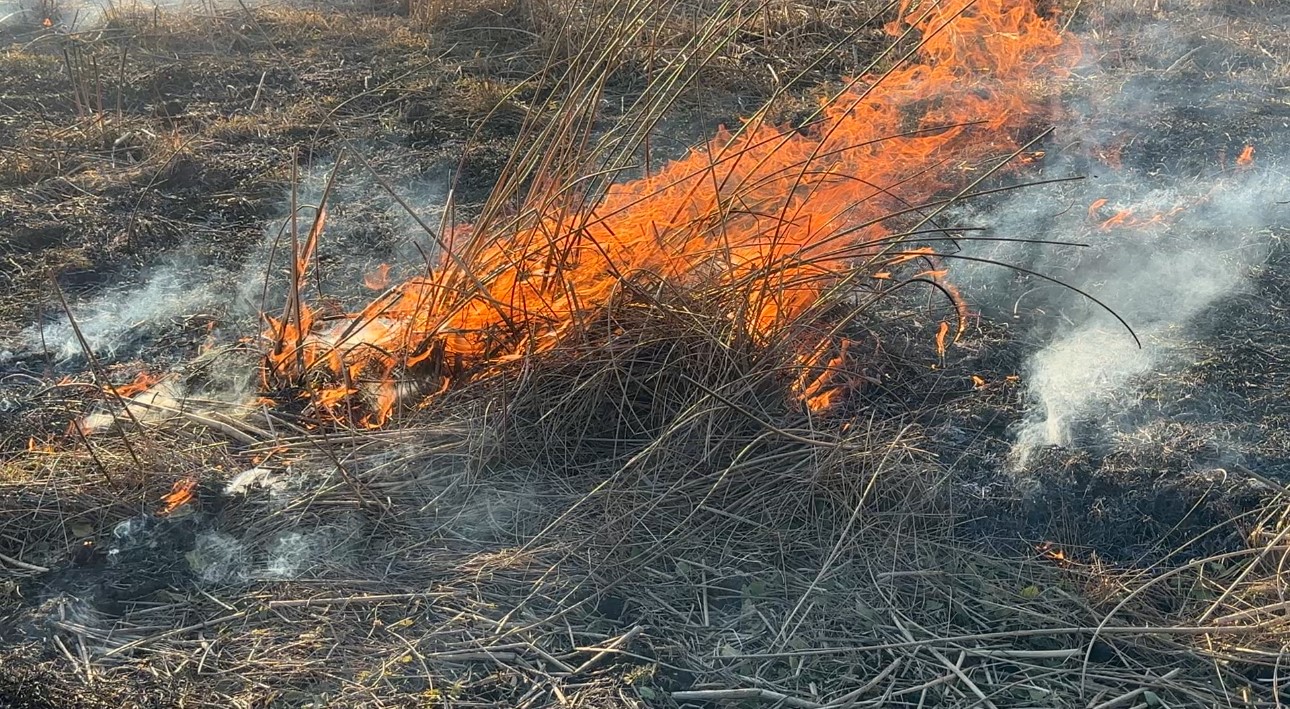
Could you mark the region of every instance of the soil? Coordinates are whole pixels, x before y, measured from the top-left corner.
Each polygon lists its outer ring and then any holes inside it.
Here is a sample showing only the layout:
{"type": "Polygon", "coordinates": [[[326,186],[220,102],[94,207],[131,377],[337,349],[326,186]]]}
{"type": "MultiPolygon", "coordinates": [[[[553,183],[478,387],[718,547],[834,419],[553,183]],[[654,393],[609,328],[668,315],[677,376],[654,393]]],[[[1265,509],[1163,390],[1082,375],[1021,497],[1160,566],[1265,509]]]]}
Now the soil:
{"type": "MultiPolygon", "coordinates": [[[[248,253],[260,256],[266,231],[282,221],[294,173],[318,180],[344,146],[357,146],[399,186],[454,175],[460,217],[470,218],[506,164],[534,93],[532,78],[552,50],[538,41],[550,19],[524,11],[522,2],[489,2],[474,13],[409,18],[396,8],[227,10],[200,17],[174,13],[112,14],[101,31],[76,31],[31,21],[0,25],[0,420],[0,475],[17,480],[34,442],[65,440],[69,425],[102,397],[95,388],[58,386],[61,376],[91,382],[90,365],[82,358],[59,358],[31,347],[24,333],[35,323],[56,320],[62,309],[51,278],[73,305],[143,282],[161,260],[182,252],[185,271],[218,280],[244,278],[248,253]]],[[[1024,371],[1034,322],[986,307],[959,350],[929,375],[930,343],[913,336],[883,364],[887,383],[865,405],[930,430],[932,451],[955,476],[952,507],[964,538],[1005,554],[1053,543],[1079,559],[1139,568],[1239,549],[1249,528],[1225,523],[1256,511],[1290,479],[1290,228],[1289,217],[1270,228],[1271,255],[1250,273],[1249,287],[1208,310],[1188,326],[1189,361],[1150,383],[1142,397],[1150,403],[1132,437],[1083,430],[1072,447],[1042,450],[1019,475],[1008,466],[1014,431],[1026,405],[1023,388],[1008,379],[1024,371]]],[[[1158,103],[1156,122],[1122,147],[1122,160],[1164,178],[1204,175],[1232,145],[1275,146],[1290,137],[1290,97],[1285,94],[1288,11],[1271,1],[1225,4],[1223,36],[1196,36],[1196,51],[1178,65],[1146,50],[1128,45],[1106,55],[1136,68],[1132,90],[1158,103]],[[1178,102],[1175,93],[1209,94],[1215,72],[1231,78],[1219,113],[1207,110],[1210,101],[1178,102]]],[[[73,558],[82,526],[98,537],[151,504],[193,461],[160,461],[116,499],[72,495],[60,513],[0,522],[0,551],[45,535],[59,565],[49,576],[0,588],[0,601],[21,618],[46,587],[83,588],[97,612],[184,583],[187,572],[143,555],[105,570],[96,556],[73,558]]],[[[842,36],[837,26],[818,20],[760,29],[739,39],[677,107],[674,136],[680,146],[755,107],[800,60],[842,36]]],[[[144,667],[89,688],[55,650],[28,643],[0,650],[0,705],[19,707],[173,707],[194,688],[150,676],[144,667]]],[[[112,381],[192,361],[203,352],[217,317],[197,313],[142,336],[97,363],[112,381]]],[[[368,184],[337,204],[332,239],[341,253],[415,253],[379,189],[368,184]]],[[[801,79],[788,104],[807,105],[818,90],[862,70],[882,40],[880,19],[865,27],[855,51],[837,51],[801,79]]],[[[643,58],[609,80],[606,106],[629,104],[653,71],[643,58]]],[[[1073,22],[1079,32],[1097,32],[1124,20],[1112,3],[1086,3],[1073,22]]],[[[190,550],[196,518],[163,523],[159,538],[177,560],[190,550]]],[[[321,262],[337,278],[355,282],[376,260],[321,262]]],[[[615,624],[632,609],[612,595],[597,606],[615,624]]],[[[213,451],[201,463],[228,474],[236,463],[213,451]]],[[[690,687],[681,670],[657,684],[669,690],[690,687]]],[[[254,334],[244,323],[220,323],[218,333],[254,334]]],[[[745,584],[735,580],[725,600],[742,603],[745,584]]],[[[34,487],[22,503],[40,508],[44,488],[34,487]]],[[[805,3],[819,14],[831,3],[805,3]]]]}

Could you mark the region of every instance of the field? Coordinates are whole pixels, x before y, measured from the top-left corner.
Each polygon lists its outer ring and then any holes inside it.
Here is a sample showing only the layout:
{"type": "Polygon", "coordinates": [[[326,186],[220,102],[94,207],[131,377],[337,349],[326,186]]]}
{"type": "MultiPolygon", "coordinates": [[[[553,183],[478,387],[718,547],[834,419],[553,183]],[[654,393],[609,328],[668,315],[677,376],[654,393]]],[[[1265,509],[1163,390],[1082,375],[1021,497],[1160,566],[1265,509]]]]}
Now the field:
{"type": "Polygon", "coordinates": [[[1284,680],[1290,613],[1290,219],[1290,7],[1277,0],[895,1],[408,0],[402,4],[18,5],[0,11],[0,707],[1277,707],[1290,698],[1284,680]]]}

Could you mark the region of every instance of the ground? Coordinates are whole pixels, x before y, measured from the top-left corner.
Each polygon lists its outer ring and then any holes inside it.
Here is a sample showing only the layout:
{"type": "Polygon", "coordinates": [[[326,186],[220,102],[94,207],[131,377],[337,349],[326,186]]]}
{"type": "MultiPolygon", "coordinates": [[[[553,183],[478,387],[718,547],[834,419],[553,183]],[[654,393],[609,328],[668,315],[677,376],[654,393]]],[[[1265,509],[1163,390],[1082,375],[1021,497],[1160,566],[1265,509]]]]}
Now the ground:
{"type": "MultiPolygon", "coordinates": [[[[1137,402],[1116,413],[1134,427],[1078,431],[1071,445],[1042,449],[1019,474],[1008,461],[1027,403],[1024,376],[1040,320],[1007,298],[976,301],[969,331],[940,358],[917,300],[886,303],[848,325],[857,341],[874,343],[864,372],[875,380],[834,419],[805,418],[766,390],[746,387],[716,408],[693,382],[739,383],[759,369],[762,354],[679,333],[605,360],[593,341],[508,378],[445,396],[382,430],[310,429],[290,411],[121,423],[81,438],[68,425],[112,400],[94,382],[174,369],[198,399],[222,397],[255,372],[261,299],[277,308],[283,293],[261,285],[292,197],[314,204],[334,169],[338,184],[320,265],[338,302],[362,296],[361,279],[386,260],[405,275],[426,246],[390,191],[438,224],[452,174],[454,219],[473,220],[525,139],[525,117],[549,100],[541,72],[587,60],[580,48],[608,15],[600,2],[429,2],[402,6],[110,11],[99,29],[73,26],[72,12],[35,7],[0,28],[0,520],[0,705],[23,707],[304,706],[1275,706],[1286,698],[1280,679],[1285,613],[1286,516],[1290,260],[1283,212],[1257,229],[1267,255],[1246,270],[1244,285],[1185,323],[1183,360],[1140,383],[1137,402]],[[68,301],[101,352],[89,362],[64,325],[59,342],[33,346],[32,323],[57,323],[68,301]],[[194,477],[197,500],[173,515],[157,514],[173,484],[194,477]],[[257,465],[262,477],[231,496],[224,486],[257,465]]],[[[1049,3],[1130,89],[1149,125],[1101,125],[1140,180],[1167,185],[1209,174],[1246,143],[1264,160],[1287,135],[1290,18],[1279,4],[1102,1],[1049,3]]],[[[758,5],[675,99],[652,141],[651,159],[666,160],[782,91],[774,120],[791,124],[847,77],[887,66],[884,4],[803,1],[758,5]]],[[[610,67],[599,103],[607,127],[666,69],[716,6],[680,5],[610,67]]],[[[613,313],[619,325],[667,333],[684,311],[613,313]]],[[[1060,153],[1062,135],[1039,146],[1060,153]]]]}

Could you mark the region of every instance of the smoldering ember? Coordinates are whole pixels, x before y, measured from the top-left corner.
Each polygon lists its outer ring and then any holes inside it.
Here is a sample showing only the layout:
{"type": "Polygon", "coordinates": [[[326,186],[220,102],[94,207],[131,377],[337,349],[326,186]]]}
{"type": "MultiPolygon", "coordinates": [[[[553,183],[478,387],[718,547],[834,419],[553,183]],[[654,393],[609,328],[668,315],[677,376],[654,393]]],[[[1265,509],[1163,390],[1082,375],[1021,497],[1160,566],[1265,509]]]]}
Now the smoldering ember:
{"type": "Polygon", "coordinates": [[[93,0],[0,0],[0,707],[987,707],[1278,707],[1290,700],[1290,177],[1290,3],[1274,0],[412,0],[94,4],[93,0]]]}

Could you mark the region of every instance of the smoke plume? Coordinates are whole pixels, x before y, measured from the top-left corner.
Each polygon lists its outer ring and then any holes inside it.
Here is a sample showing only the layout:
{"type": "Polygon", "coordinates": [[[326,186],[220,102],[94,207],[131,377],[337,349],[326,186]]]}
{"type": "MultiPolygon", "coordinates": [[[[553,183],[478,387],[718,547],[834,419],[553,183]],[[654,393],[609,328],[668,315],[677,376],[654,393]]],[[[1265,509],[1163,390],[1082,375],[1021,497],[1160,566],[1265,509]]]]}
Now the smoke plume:
{"type": "Polygon", "coordinates": [[[1287,223],[1290,188],[1276,144],[1253,144],[1257,137],[1215,133],[1211,126],[1250,123],[1239,119],[1266,100],[1266,76],[1245,82],[1230,71],[1216,83],[1207,64],[1221,61],[1222,51],[1182,25],[1196,18],[1194,7],[1185,12],[1158,12],[1153,20],[1136,24],[1126,15],[1104,10],[1089,22],[1114,24],[1115,47],[1091,46],[1056,125],[1055,141],[1062,149],[1048,159],[1042,179],[1081,176],[1087,179],[1025,189],[998,203],[966,209],[960,216],[973,223],[989,223],[994,238],[1079,242],[1082,246],[979,242],[965,245],[964,255],[1016,265],[1055,278],[1064,286],[973,262],[954,266],[971,301],[996,318],[1016,322],[1031,353],[1020,372],[1025,386],[1025,413],[1014,433],[1014,464],[1023,468],[1033,452],[1044,446],[1085,446],[1141,418],[1141,396],[1148,381],[1190,364],[1200,317],[1247,285],[1250,272],[1267,258],[1271,247],[1270,228],[1287,223]],[[1140,345],[1117,316],[1136,332],[1140,345]],[[1102,301],[1104,308],[1073,288],[1102,301]]]}

